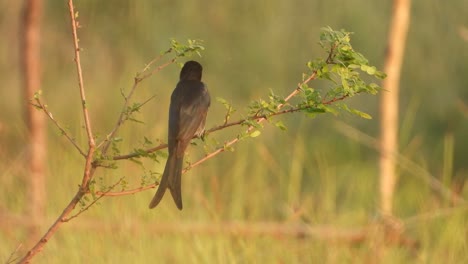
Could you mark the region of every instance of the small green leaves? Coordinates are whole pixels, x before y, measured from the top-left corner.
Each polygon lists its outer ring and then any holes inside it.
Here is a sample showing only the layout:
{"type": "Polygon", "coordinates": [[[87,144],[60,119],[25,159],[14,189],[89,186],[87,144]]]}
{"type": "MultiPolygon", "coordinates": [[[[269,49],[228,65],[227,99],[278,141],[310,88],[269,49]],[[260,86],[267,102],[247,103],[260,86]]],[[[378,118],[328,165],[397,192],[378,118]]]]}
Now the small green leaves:
{"type": "Polygon", "coordinates": [[[267,119],[268,119],[268,117],[273,115],[277,113],[280,105],[282,106],[288,103],[281,97],[277,95],[271,90],[270,91],[269,95],[269,99],[268,101],[261,99],[254,101],[251,102],[249,106],[249,116],[254,117],[263,117],[267,119]]]}
{"type": "Polygon", "coordinates": [[[223,104],[227,111],[225,115],[224,124],[226,124],[229,120],[232,114],[236,111],[229,102],[222,98],[218,97],[215,99],[222,104],[223,104]]]}
{"type": "Polygon", "coordinates": [[[372,116],[366,113],[356,109],[352,109],[350,108],[345,104],[340,104],[338,107],[342,110],[358,116],[365,119],[372,119],[372,116]]]}
{"type": "MultiPolygon", "coordinates": [[[[308,62],[307,65],[311,72],[302,76],[312,76],[316,79],[320,79],[328,82],[328,88],[324,91],[310,88],[305,84],[301,85],[302,95],[303,101],[296,105],[309,115],[313,117],[318,113],[329,113],[338,114],[337,109],[327,106],[333,103],[358,94],[366,93],[374,95],[381,89],[379,85],[375,83],[368,84],[362,79],[361,74],[365,74],[378,79],[382,79],[387,76],[374,66],[370,65],[368,60],[360,53],[354,50],[350,42],[352,33],[342,30],[336,31],[328,27],[322,29],[319,45],[327,52],[328,56],[325,60],[321,59],[316,59],[308,62]]],[[[371,119],[370,115],[357,110],[340,107],[342,109],[366,119],[371,119]]],[[[308,77],[303,77],[304,80],[308,77]]]]}
{"type": "MultiPolygon", "coordinates": [[[[379,79],[384,78],[385,74],[381,72],[374,66],[370,65],[367,59],[360,53],[355,51],[350,43],[352,34],[343,30],[335,31],[328,27],[322,30],[319,43],[328,55],[325,59],[321,58],[309,61],[307,65],[309,72],[303,74],[302,79],[296,90],[299,94],[299,101],[287,100],[271,91],[266,99],[260,99],[253,101],[249,104],[247,117],[240,123],[250,129],[239,134],[238,139],[252,138],[260,136],[262,127],[260,120],[266,120],[283,131],[287,129],[283,122],[271,120],[276,116],[285,113],[302,112],[312,118],[320,114],[327,113],[338,115],[341,110],[366,119],[371,119],[370,115],[356,109],[351,109],[343,103],[337,103],[356,95],[365,93],[374,95],[381,89],[377,83],[368,83],[362,78],[363,74],[379,79]],[[319,88],[308,87],[311,80],[324,80],[319,88]]],[[[231,113],[231,106],[226,100],[220,98],[216,99],[228,109],[225,124],[231,113]]]]}
{"type": "Polygon", "coordinates": [[[186,44],[185,45],[180,43],[174,39],[171,39],[171,49],[175,52],[177,57],[181,57],[190,56],[194,53],[201,57],[201,52],[205,49],[203,45],[201,40],[194,40],[188,39],[186,44]]]}

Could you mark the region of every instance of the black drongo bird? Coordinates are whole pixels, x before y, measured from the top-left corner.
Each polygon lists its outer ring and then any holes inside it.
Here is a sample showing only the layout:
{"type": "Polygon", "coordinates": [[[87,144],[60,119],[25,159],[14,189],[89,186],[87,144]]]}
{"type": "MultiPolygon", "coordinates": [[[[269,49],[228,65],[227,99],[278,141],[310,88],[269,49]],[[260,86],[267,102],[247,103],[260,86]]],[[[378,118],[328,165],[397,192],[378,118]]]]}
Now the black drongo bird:
{"type": "Polygon", "coordinates": [[[210,105],[210,97],[207,89],[205,85],[201,80],[202,74],[202,67],[197,61],[187,61],[184,65],[180,73],[180,79],[175,89],[172,94],[169,112],[168,147],[169,154],[163,174],[158,189],[149,206],[150,209],[156,207],[162,199],[167,188],[169,189],[177,207],[182,211],[181,182],[181,177],[184,153],[191,140],[195,135],[200,136],[204,133],[204,127],[208,109],[210,105]]]}

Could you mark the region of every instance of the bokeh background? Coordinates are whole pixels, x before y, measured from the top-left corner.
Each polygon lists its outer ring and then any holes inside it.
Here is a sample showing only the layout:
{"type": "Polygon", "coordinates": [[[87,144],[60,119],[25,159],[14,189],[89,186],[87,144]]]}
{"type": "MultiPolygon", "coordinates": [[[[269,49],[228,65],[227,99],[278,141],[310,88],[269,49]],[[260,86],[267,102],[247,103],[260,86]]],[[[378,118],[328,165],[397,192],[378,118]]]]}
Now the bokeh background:
{"type": "MultiPolygon", "coordinates": [[[[378,96],[361,96],[348,101],[350,105],[373,115],[372,121],[349,115],[325,115],[312,119],[300,114],[280,117],[289,129],[284,132],[268,124],[259,138],[246,140],[235,146],[235,152],[226,152],[185,174],[183,178],[184,211],[179,212],[168,195],[155,211],[146,209],[154,189],[129,196],[104,199],[78,218],[63,226],[36,259],[38,263],[375,263],[375,240],[353,243],[294,236],[256,235],[255,230],[264,223],[299,224],[357,229],[371,223],[378,215],[378,155],[376,151],[345,135],[336,127],[337,122],[345,123],[373,137],[378,137],[378,96]],[[227,232],[225,226],[229,223],[241,223],[247,232],[227,232]]],[[[164,1],[97,1],[83,0],[75,2],[82,27],[79,32],[86,90],[95,132],[103,136],[114,124],[123,102],[119,89],[130,90],[135,74],[149,61],[169,46],[169,40],[202,39],[206,48],[199,60],[204,66],[204,80],[208,85],[212,98],[221,97],[232,103],[241,118],[249,101],[267,96],[270,88],[280,95],[287,95],[301,79],[307,61],[324,55],[317,43],[321,27],[328,26],[353,32],[352,45],[376,66],[383,67],[392,2],[355,0],[343,1],[266,0],[164,1]]],[[[445,1],[414,1],[402,74],[399,145],[401,153],[450,188],[458,181],[467,177],[468,157],[468,2],[460,0],[445,1]],[[453,170],[444,174],[446,164],[453,164],[453,170]]],[[[0,0],[0,7],[0,178],[0,211],[20,215],[25,211],[27,179],[25,148],[26,133],[19,61],[19,29],[21,1],[0,0]]],[[[84,147],[86,141],[78,94],[68,13],[66,1],[45,1],[42,34],[43,97],[56,118],[65,125],[84,147]]],[[[392,243],[380,248],[378,263],[462,263],[468,260],[467,226],[468,216],[464,208],[439,216],[413,220],[404,230],[420,244],[416,251],[392,243]]],[[[119,135],[124,139],[119,145],[124,153],[141,144],[144,138],[166,140],[168,99],[177,81],[180,68],[174,64],[138,87],[136,99],[142,101],[153,95],[157,96],[136,116],[146,124],[127,123],[119,135]]],[[[48,126],[47,183],[47,211],[42,230],[46,229],[72,197],[81,179],[83,160],[50,122],[48,126]]],[[[417,177],[419,171],[400,169],[395,201],[395,215],[404,219],[422,214],[435,214],[452,205],[417,177]]],[[[134,163],[122,161],[117,169],[98,172],[97,177],[110,185],[124,175],[130,184],[137,187],[143,171],[134,163]]],[[[15,248],[27,238],[26,229],[20,225],[0,227],[0,259],[6,259],[15,248]]],[[[206,123],[208,128],[223,123],[224,107],[214,100],[206,123]]],[[[239,132],[239,127],[215,134],[211,140],[222,141],[239,132]]],[[[195,160],[203,154],[203,147],[191,147],[188,159],[195,160]]],[[[164,163],[146,163],[146,170],[163,170],[164,163]]],[[[467,199],[467,191],[462,189],[461,196],[467,199]]]]}

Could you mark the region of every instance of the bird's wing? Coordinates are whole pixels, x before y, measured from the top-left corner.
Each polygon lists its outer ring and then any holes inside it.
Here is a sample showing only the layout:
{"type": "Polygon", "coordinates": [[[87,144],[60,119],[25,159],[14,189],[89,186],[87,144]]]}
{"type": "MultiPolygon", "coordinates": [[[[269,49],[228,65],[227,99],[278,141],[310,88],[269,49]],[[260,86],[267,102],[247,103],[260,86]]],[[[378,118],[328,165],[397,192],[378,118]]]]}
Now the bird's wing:
{"type": "Polygon", "coordinates": [[[184,98],[184,102],[180,105],[178,131],[177,141],[185,145],[180,148],[185,150],[185,148],[188,144],[193,136],[203,128],[206,119],[207,113],[210,103],[210,98],[207,90],[202,83],[199,84],[202,86],[195,87],[191,87],[190,92],[187,97],[184,98]]]}

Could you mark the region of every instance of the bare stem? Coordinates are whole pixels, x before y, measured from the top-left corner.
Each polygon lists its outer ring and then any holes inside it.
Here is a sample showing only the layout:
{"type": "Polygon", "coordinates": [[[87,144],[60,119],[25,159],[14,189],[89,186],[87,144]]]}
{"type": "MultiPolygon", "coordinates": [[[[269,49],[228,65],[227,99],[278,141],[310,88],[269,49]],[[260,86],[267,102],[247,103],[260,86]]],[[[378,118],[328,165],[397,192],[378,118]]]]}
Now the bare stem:
{"type": "Polygon", "coordinates": [[[79,41],[77,31],[77,26],[76,15],[74,10],[73,1],[69,0],[68,4],[69,8],[72,27],[73,40],[75,56],[75,60],[76,68],[78,76],[78,80],[80,95],[82,102],[83,115],[85,124],[85,127],[87,134],[90,147],[95,145],[88,109],[86,103],[86,99],[84,86],[82,68],[81,69],[80,52],[79,41]]]}

